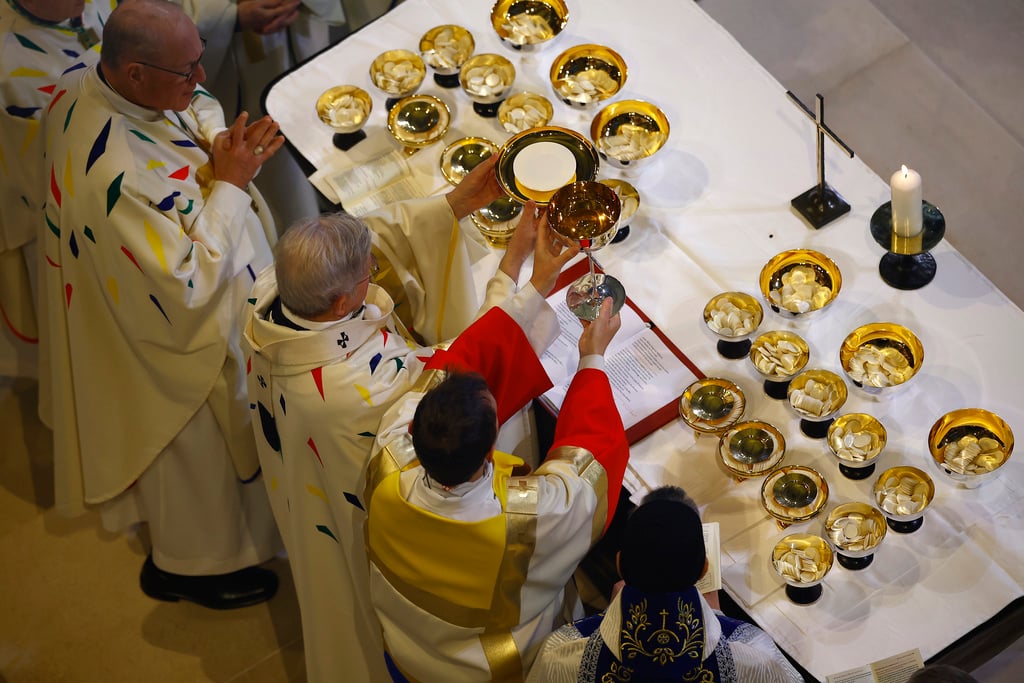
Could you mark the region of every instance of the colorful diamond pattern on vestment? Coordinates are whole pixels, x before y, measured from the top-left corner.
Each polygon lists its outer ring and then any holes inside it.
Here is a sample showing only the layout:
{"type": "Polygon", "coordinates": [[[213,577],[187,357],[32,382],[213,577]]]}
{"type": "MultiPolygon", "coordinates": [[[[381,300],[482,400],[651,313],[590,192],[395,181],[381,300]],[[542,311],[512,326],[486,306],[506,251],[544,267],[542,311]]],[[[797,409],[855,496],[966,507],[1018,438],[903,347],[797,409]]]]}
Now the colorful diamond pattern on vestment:
{"type": "Polygon", "coordinates": [[[357,435],[359,436],[373,438],[377,435],[376,434],[366,431],[368,432],[361,432],[357,435]]]}
{"type": "Polygon", "coordinates": [[[392,360],[396,362],[396,372],[401,371],[405,367],[402,358],[398,357],[394,357],[392,360]]]}
{"type": "MultiPolygon", "coordinates": [[[[70,123],[73,113],[77,104],[77,99],[69,108],[65,116],[65,119],[63,127],[63,131],[66,132],[70,123]]],[[[61,96],[59,94],[57,97],[61,96]]],[[[63,90],[61,94],[63,94],[63,90]]],[[[51,104],[52,107],[52,101],[51,104]]]]}
{"type": "Polygon", "coordinates": [[[157,204],[157,208],[162,211],[168,211],[174,207],[174,199],[181,194],[180,191],[175,191],[163,199],[157,204]]]}
{"type": "Polygon", "coordinates": [[[324,393],[322,373],[322,367],[318,367],[310,371],[318,391],[322,399],[325,399],[324,393]]]}
{"type": "Polygon", "coordinates": [[[152,144],[156,144],[155,141],[150,138],[141,132],[137,130],[133,129],[129,129],[129,132],[133,134],[138,138],[144,141],[148,142],[152,144]]]}
{"type": "Polygon", "coordinates": [[[115,305],[119,305],[119,290],[118,285],[116,279],[111,275],[107,280],[106,285],[108,290],[115,305]]]}
{"type": "Polygon", "coordinates": [[[279,398],[279,404],[281,408],[282,412],[282,414],[286,415],[286,404],[285,399],[283,393],[279,398]]]}
{"type": "Polygon", "coordinates": [[[121,251],[129,258],[139,271],[144,274],[143,270],[136,259],[133,253],[125,246],[121,246],[121,251]]]}
{"type": "Polygon", "coordinates": [[[168,317],[162,306],[156,296],[150,293],[149,297],[150,299],[158,309],[167,321],[169,323],[171,322],[168,317]]]}
{"type": "Polygon", "coordinates": [[[79,251],[76,236],[74,231],[70,232],[69,243],[69,248],[73,256],[77,259],[79,255],[79,251]]]}
{"type": "MultiPolygon", "coordinates": [[[[67,91],[66,89],[61,89],[51,100],[47,108],[48,113],[61,98],[65,95],[67,91]]],[[[65,125],[65,132],[66,130],[66,123],[65,125]]]]}
{"type": "Polygon", "coordinates": [[[112,119],[108,118],[100,133],[94,142],[88,156],[86,167],[86,175],[96,161],[105,153],[111,127],[112,123],[112,119]]]}
{"type": "Polygon", "coordinates": [[[360,395],[362,399],[367,405],[372,407],[373,405],[371,392],[365,387],[358,384],[354,384],[354,387],[360,395]]]}
{"type": "Polygon", "coordinates": [[[306,487],[307,492],[314,496],[319,498],[326,502],[329,502],[326,494],[321,488],[311,485],[307,484],[306,487]]]}
{"type": "Polygon", "coordinates": [[[382,359],[382,354],[377,352],[370,360],[369,365],[371,374],[374,372],[382,359]]]}
{"type": "Polygon", "coordinates": [[[56,85],[55,83],[44,86],[41,86],[36,89],[46,94],[51,95],[55,89],[56,85]]]}
{"type": "Polygon", "coordinates": [[[325,525],[317,524],[316,529],[320,532],[326,535],[332,539],[336,542],[338,542],[338,540],[334,533],[325,525]]]}
{"type": "Polygon", "coordinates": [[[18,118],[31,118],[35,113],[41,109],[41,107],[23,107],[15,105],[10,105],[6,107],[6,112],[13,117],[18,118]]]}
{"type": "Polygon", "coordinates": [[[170,174],[168,177],[178,180],[187,180],[190,166],[186,165],[170,174]]]}
{"type": "Polygon", "coordinates": [[[83,232],[83,233],[88,239],[94,243],[96,243],[96,239],[92,230],[89,226],[85,226],[83,232]]]}
{"type": "Polygon", "coordinates": [[[14,32],[15,37],[22,46],[30,50],[37,51],[46,55],[46,50],[35,43],[25,36],[14,32]]]}
{"type": "Polygon", "coordinates": [[[352,493],[348,492],[343,492],[345,499],[351,504],[361,510],[365,510],[364,506],[361,503],[356,495],[352,493]]]}
{"type": "Polygon", "coordinates": [[[121,184],[124,176],[124,172],[121,172],[111,183],[107,191],[107,215],[109,216],[114,206],[115,206],[121,195],[121,184]]]}
{"type": "Polygon", "coordinates": [[[315,443],[311,437],[307,440],[307,444],[312,450],[316,456],[322,468],[323,466],[323,462],[315,443]]]}
{"type": "Polygon", "coordinates": [[[165,273],[168,271],[163,245],[158,232],[145,220],[143,221],[146,239],[150,247],[165,273]]]}
{"type": "Polygon", "coordinates": [[[70,282],[65,285],[65,290],[66,304],[69,309],[70,307],[70,303],[72,295],[73,288],[70,282]]]}
{"type": "Polygon", "coordinates": [[[47,224],[52,233],[59,239],[61,237],[61,233],[59,227],[50,220],[48,214],[44,214],[44,217],[47,224]]]}
{"type": "Polygon", "coordinates": [[[51,171],[50,186],[51,194],[58,208],[61,206],[62,197],[61,194],[60,189],[56,181],[55,172],[53,167],[51,164],[51,171]]]}

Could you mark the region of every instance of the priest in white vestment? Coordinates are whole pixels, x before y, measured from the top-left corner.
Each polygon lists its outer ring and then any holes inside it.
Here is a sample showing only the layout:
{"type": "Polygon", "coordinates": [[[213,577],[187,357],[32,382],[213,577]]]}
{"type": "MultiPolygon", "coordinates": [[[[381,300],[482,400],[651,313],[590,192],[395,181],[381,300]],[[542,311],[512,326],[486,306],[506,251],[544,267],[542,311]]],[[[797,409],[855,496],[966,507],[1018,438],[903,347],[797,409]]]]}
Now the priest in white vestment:
{"type": "Polygon", "coordinates": [[[695,506],[680,488],[668,486],[653,490],[629,516],[621,535],[621,546],[617,561],[624,584],[613,598],[605,613],[586,618],[560,628],[546,639],[527,679],[529,683],[697,682],[708,683],[801,683],[804,679],[765,632],[753,625],[730,618],[712,608],[694,585],[708,569],[701,519],[695,506]]]}
{"type": "Polygon", "coordinates": [[[106,527],[119,530],[139,521],[148,521],[153,548],[140,577],[145,593],[164,600],[189,599],[210,607],[227,608],[266,600],[276,589],[276,576],[255,565],[272,557],[280,547],[259,469],[249,416],[239,319],[257,272],[272,261],[268,236],[275,234],[269,214],[251,180],[262,163],[284,144],[269,116],[250,124],[244,115],[226,129],[220,105],[201,87],[203,42],[191,20],[175,5],[159,0],[125,0],[106,21],[101,65],[72,67],[59,81],[44,119],[47,158],[44,244],[52,319],[56,499],[58,510],[75,515],[89,506],[100,509],[106,527]]]}
{"type": "MultiPolygon", "coordinates": [[[[493,201],[502,192],[494,180],[494,159],[482,163],[448,195],[407,201],[361,218],[340,214],[311,218],[293,225],[283,234],[275,250],[275,266],[260,273],[252,293],[253,308],[243,333],[249,357],[249,392],[261,464],[276,519],[287,549],[301,610],[307,678],[312,682],[337,680],[343,675],[362,681],[386,680],[380,630],[367,598],[368,582],[363,536],[362,478],[383,411],[411,388],[434,351],[411,340],[388,292],[370,280],[378,271],[378,253],[414,259],[401,270],[415,270],[409,294],[413,319],[423,319],[424,308],[439,311],[446,299],[446,259],[431,260],[430,253],[447,254],[449,240],[462,240],[452,225],[468,213],[493,201]]],[[[535,214],[531,203],[486,291],[485,310],[514,296],[521,267],[535,247],[535,214]]],[[[558,323],[546,318],[538,323],[545,337],[558,323]]]]}
{"type": "Polygon", "coordinates": [[[36,377],[39,370],[38,347],[42,318],[35,309],[38,265],[37,236],[41,226],[45,187],[44,182],[43,136],[39,133],[43,111],[50,101],[57,79],[64,70],[78,61],[91,64],[98,60],[102,27],[115,2],[108,0],[8,0],[0,3],[0,376],[36,377]]]}
{"type": "MultiPolygon", "coordinates": [[[[569,581],[579,562],[608,526],[615,509],[628,456],[628,444],[603,366],[603,353],[619,325],[608,300],[580,339],[581,362],[559,414],[552,448],[534,474],[522,476],[515,469],[521,460],[493,449],[495,424],[552,386],[536,354],[542,348],[503,307],[493,308],[443,352],[436,352],[414,389],[384,414],[368,470],[364,501],[369,512],[366,531],[372,604],[381,622],[391,675],[395,681],[522,681],[544,637],[561,623],[581,614],[582,607],[569,581]]],[[[536,289],[545,296],[555,281],[536,289]]]]}

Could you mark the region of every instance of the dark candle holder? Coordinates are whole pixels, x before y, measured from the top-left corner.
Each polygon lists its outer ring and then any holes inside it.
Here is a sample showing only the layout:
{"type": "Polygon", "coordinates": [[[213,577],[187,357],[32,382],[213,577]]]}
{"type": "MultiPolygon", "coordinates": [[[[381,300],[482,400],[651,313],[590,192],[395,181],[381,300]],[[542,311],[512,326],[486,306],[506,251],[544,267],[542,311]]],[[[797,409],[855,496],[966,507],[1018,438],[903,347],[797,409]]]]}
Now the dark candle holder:
{"type": "Polygon", "coordinates": [[[473,110],[480,116],[486,118],[492,118],[497,117],[499,108],[503,100],[500,101],[486,104],[478,102],[473,102],[473,110]]]}
{"type": "Polygon", "coordinates": [[[766,394],[770,397],[777,400],[783,400],[787,399],[789,385],[791,380],[787,379],[782,381],[766,380],[763,383],[763,387],[766,394]]]}
{"type": "Polygon", "coordinates": [[[925,286],[933,280],[937,271],[936,261],[929,252],[944,238],[945,220],[938,208],[926,201],[922,201],[923,209],[923,228],[918,235],[911,237],[898,236],[892,229],[892,217],[891,202],[886,202],[877,208],[870,220],[870,228],[873,239],[888,252],[879,261],[879,275],[889,285],[900,290],[914,290],[925,286]]]}
{"type": "Polygon", "coordinates": [[[366,138],[368,134],[363,130],[359,130],[351,133],[334,133],[332,140],[334,146],[344,151],[348,150],[366,138]]]}
{"type": "Polygon", "coordinates": [[[742,359],[748,355],[752,344],[751,340],[747,339],[736,341],[729,341],[722,339],[717,342],[717,350],[724,358],[732,360],[742,359]]]}
{"type": "Polygon", "coordinates": [[[875,463],[871,463],[865,466],[859,467],[851,466],[840,462],[838,466],[841,473],[847,478],[853,480],[861,480],[869,477],[875,472],[875,463]]]}
{"type": "Polygon", "coordinates": [[[436,84],[441,87],[449,89],[460,87],[460,82],[459,73],[457,72],[450,74],[442,74],[435,71],[433,78],[436,84]]]}
{"type": "Polygon", "coordinates": [[[802,433],[811,438],[818,439],[826,438],[830,425],[834,422],[834,418],[829,418],[825,420],[817,421],[801,417],[800,426],[802,433]]]}

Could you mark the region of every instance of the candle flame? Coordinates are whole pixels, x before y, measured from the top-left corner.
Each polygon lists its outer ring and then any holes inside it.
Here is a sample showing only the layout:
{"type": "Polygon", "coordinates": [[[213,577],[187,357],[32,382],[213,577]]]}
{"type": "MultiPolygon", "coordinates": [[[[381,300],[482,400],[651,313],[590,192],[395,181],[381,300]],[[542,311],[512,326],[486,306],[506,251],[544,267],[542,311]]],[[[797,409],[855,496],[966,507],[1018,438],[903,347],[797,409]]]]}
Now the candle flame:
{"type": "Polygon", "coordinates": [[[906,165],[901,165],[903,177],[907,179],[908,173],[908,169],[906,165]]]}

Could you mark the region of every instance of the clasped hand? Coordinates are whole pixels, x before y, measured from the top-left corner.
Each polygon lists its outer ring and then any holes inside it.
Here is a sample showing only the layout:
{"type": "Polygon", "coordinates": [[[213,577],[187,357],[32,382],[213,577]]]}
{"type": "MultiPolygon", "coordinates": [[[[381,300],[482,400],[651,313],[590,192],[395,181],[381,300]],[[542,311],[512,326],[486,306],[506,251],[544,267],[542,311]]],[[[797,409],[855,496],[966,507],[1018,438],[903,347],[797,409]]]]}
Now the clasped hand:
{"type": "Polygon", "coordinates": [[[252,181],[262,163],[275,154],[284,143],[284,136],[278,135],[279,125],[269,116],[264,116],[248,126],[248,114],[244,111],[229,128],[216,136],[212,149],[213,174],[215,179],[231,183],[243,189],[252,181]]]}

